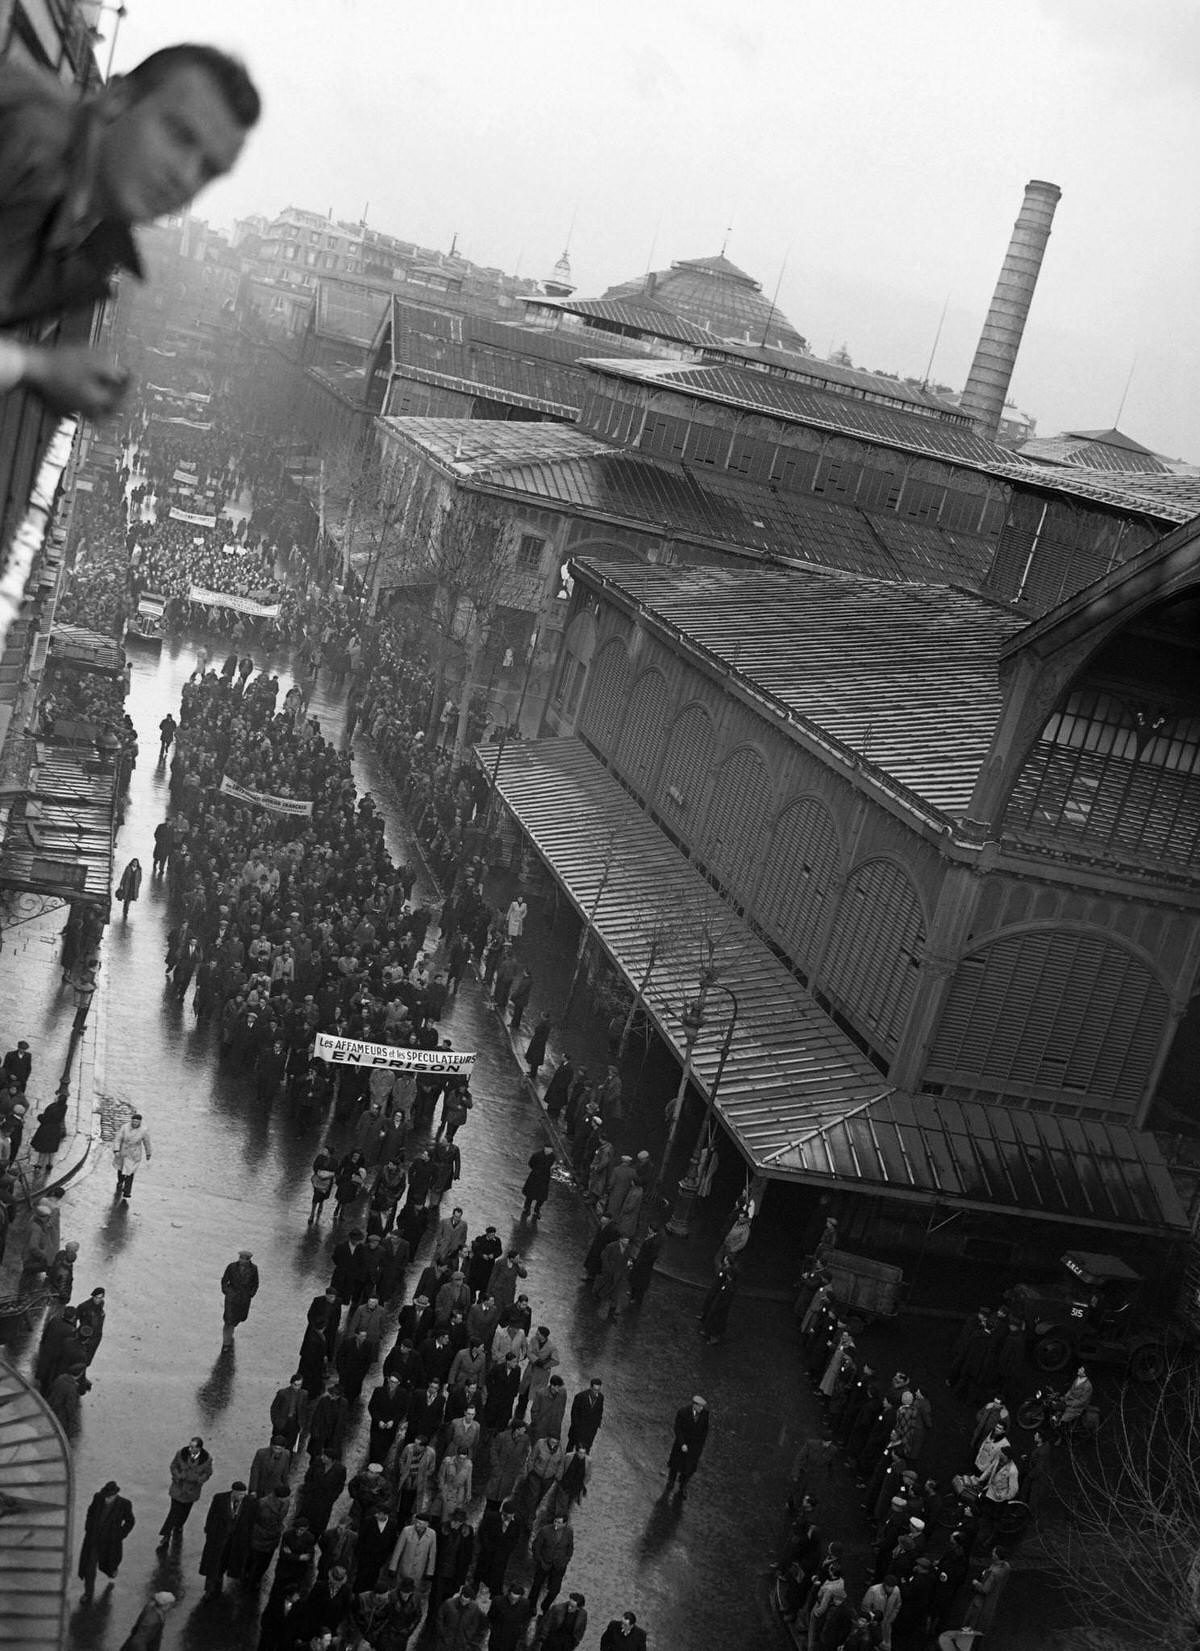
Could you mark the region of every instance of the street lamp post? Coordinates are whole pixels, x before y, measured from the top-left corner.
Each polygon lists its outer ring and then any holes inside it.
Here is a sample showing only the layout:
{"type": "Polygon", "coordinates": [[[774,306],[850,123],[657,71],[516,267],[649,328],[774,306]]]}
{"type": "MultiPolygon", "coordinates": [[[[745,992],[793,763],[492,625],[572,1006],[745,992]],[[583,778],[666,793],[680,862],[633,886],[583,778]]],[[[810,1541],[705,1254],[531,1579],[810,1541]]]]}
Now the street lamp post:
{"type": "Polygon", "coordinates": [[[701,973],[699,995],[685,1005],[680,1013],[680,1020],[684,1033],[684,1057],[680,1081],[672,1107],[671,1125],[655,1185],[656,1190],[660,1190],[668,1171],[678,1135],[688,1086],[692,1076],[694,1050],[700,1032],[705,1022],[704,1010],[706,997],[711,981],[709,972],[701,973]]]}
{"type": "Polygon", "coordinates": [[[715,1109],[738,1018],[739,1006],[734,990],[711,978],[707,983],[710,988],[723,992],[731,1001],[732,1011],[723,1041],[714,1078],[706,1099],[696,1143],[686,1172],[679,1184],[679,1198],[666,1229],[672,1236],[687,1237],[690,1232],[690,1223],[702,1176],[702,1157],[710,1120],[710,1109],[715,1109]]]}

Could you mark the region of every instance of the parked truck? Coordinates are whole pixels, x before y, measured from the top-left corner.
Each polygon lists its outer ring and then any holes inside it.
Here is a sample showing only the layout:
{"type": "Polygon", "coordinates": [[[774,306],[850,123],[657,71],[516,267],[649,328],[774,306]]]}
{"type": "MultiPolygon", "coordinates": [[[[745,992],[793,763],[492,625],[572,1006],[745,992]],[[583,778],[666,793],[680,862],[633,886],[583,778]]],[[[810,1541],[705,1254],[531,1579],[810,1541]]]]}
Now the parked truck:
{"type": "Polygon", "coordinates": [[[1164,1297],[1162,1281],[1152,1287],[1144,1276],[1115,1255],[1071,1249],[1060,1258],[1061,1272],[1058,1282],[1049,1286],[1017,1285],[1006,1294],[1006,1303],[1023,1325],[1030,1357],[1036,1369],[1053,1374],[1076,1364],[1121,1366],[1132,1379],[1150,1383],[1160,1378],[1170,1361],[1186,1353],[1195,1342],[1197,1300],[1192,1271],[1185,1265],[1177,1284],[1172,1280],[1170,1297],[1164,1297]]]}

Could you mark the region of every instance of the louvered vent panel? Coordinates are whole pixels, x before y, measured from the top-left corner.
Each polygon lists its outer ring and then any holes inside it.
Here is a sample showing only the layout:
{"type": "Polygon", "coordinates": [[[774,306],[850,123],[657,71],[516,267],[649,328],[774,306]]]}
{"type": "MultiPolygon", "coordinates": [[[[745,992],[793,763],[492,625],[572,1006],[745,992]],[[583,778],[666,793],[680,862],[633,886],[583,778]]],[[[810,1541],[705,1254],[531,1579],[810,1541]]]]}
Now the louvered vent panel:
{"type": "Polygon", "coordinates": [[[1105,1105],[1126,1113],[1138,1106],[1166,1023],[1167,998],[1149,970],[1130,953],[1095,936],[1047,931],[1002,939],[959,966],[937,1033],[926,1078],[958,1087],[1003,1089],[1033,1098],[1075,1100],[1082,1105],[1105,1105]]]}
{"type": "Polygon", "coordinates": [[[874,861],[859,869],[847,882],[834,924],[834,934],[826,962],[824,985],[850,1019],[888,1048],[894,1048],[902,1031],[912,995],[923,938],[921,910],[913,886],[898,866],[889,861],[874,861]]]}
{"type": "Polygon", "coordinates": [[[839,845],[832,817],[824,805],[814,798],[805,798],[789,806],[780,815],[772,831],[757,905],[763,921],[793,958],[807,966],[810,962],[839,863],[839,845]]]}
{"type": "Polygon", "coordinates": [[[731,880],[744,888],[753,875],[760,843],[770,811],[771,786],[762,757],[755,749],[743,747],[730,755],[721,766],[715,778],[704,835],[715,868],[726,868],[733,874],[731,880]]]}
{"type": "Polygon", "coordinates": [[[658,670],[648,670],[639,677],[633,687],[618,747],[616,766],[634,789],[644,796],[652,791],[666,735],[670,703],[670,693],[665,678],[658,670]]]}
{"type": "Polygon", "coordinates": [[[611,640],[599,650],[592,668],[586,701],[581,719],[581,728],[595,746],[607,755],[611,753],[620,722],[628,685],[629,663],[624,644],[618,640],[611,640]]]}
{"type": "Polygon", "coordinates": [[[663,816],[669,825],[676,820],[690,836],[696,832],[703,817],[703,800],[712,766],[713,754],[713,730],[710,717],[703,707],[693,704],[684,710],[670,729],[659,785],[659,800],[663,816]]]}

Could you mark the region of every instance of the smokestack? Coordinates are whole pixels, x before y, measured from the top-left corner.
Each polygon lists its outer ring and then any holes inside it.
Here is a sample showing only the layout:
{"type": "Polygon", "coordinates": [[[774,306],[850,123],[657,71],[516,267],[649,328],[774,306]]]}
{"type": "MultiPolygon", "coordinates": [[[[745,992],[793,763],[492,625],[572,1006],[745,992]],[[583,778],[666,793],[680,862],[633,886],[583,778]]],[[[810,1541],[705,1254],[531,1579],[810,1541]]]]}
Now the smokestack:
{"type": "Polygon", "coordinates": [[[996,436],[1053,219],[1062,192],[1055,184],[1033,179],[1026,186],[1025,194],[960,402],[960,409],[972,416],[980,434],[992,438],[996,436]]]}

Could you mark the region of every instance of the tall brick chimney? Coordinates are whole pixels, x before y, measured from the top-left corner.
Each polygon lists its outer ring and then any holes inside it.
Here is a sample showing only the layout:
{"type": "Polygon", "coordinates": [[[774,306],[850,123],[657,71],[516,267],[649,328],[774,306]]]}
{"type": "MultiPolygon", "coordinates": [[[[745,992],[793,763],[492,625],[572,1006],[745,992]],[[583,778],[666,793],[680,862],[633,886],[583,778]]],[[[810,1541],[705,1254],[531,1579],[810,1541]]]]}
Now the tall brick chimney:
{"type": "Polygon", "coordinates": [[[1032,179],[1026,186],[1023,204],[1018,215],[959,407],[973,417],[980,435],[996,437],[1056,207],[1062,193],[1056,184],[1032,179]]]}

